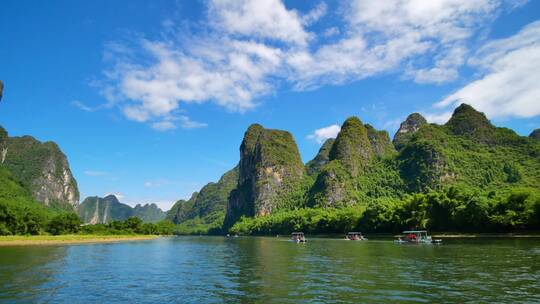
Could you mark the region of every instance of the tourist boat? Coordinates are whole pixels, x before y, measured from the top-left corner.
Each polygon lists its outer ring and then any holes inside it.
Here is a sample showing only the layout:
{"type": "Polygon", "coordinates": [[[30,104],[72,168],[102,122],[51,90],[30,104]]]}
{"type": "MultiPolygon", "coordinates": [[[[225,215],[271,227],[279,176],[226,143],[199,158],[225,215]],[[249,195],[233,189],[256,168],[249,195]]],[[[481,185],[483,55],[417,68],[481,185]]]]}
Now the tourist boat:
{"type": "Polygon", "coordinates": [[[291,237],[291,241],[298,243],[305,243],[306,241],[306,239],[303,232],[293,232],[291,237]]]}
{"type": "Polygon", "coordinates": [[[432,239],[432,237],[427,235],[427,231],[425,230],[411,230],[407,231],[403,231],[401,236],[398,236],[397,240],[395,240],[396,243],[403,244],[441,244],[443,240],[437,239],[432,239]]]}
{"type": "Polygon", "coordinates": [[[346,240],[359,241],[363,241],[368,239],[366,238],[364,238],[361,232],[349,232],[345,237],[346,240]]]}

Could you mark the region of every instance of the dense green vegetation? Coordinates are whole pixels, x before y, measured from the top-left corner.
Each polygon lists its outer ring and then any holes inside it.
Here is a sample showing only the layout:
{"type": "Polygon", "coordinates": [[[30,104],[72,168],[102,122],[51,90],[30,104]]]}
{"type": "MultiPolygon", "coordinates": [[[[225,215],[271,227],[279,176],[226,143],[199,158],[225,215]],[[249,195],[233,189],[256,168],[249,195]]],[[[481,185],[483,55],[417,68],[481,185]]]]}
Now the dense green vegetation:
{"type": "Polygon", "coordinates": [[[55,211],[47,208],[32,199],[27,190],[22,187],[15,179],[8,170],[0,166],[0,235],[25,234],[38,234],[44,231],[48,219],[54,215],[55,211]]]}
{"type": "Polygon", "coordinates": [[[262,217],[243,217],[229,230],[234,233],[258,234],[289,233],[293,230],[315,233],[345,232],[350,229],[372,232],[396,232],[408,228],[425,228],[437,231],[479,232],[529,230],[539,229],[540,213],[540,143],[532,137],[523,137],[506,128],[498,128],[492,125],[483,114],[464,104],[456,109],[448,123],[444,125],[427,124],[419,114],[411,115],[398,133],[399,152],[392,149],[386,136],[355,118],[348,118],[330,151],[328,146],[321,148],[321,154],[308,164],[309,175],[315,182],[307,189],[307,195],[297,194],[296,205],[279,204],[284,207],[270,215],[262,217]]]}
{"type": "Polygon", "coordinates": [[[54,235],[69,234],[73,234],[79,232],[81,226],[81,222],[77,214],[73,213],[60,213],[52,218],[49,222],[47,226],[47,232],[48,232],[54,235]]]}
{"type": "Polygon", "coordinates": [[[131,217],[123,221],[114,221],[104,224],[85,225],[80,228],[80,233],[85,234],[108,235],[142,234],[149,235],[172,235],[174,232],[175,226],[172,222],[165,220],[155,223],[145,223],[139,218],[135,217],[131,217]]]}
{"type": "Polygon", "coordinates": [[[174,231],[175,234],[186,235],[210,234],[214,235],[223,233],[222,228],[225,216],[224,212],[215,212],[202,217],[197,217],[190,219],[185,220],[175,226],[174,231]]]}
{"type": "Polygon", "coordinates": [[[81,226],[81,221],[76,213],[64,211],[60,209],[48,208],[34,200],[25,188],[19,183],[15,179],[8,170],[0,165],[0,235],[35,235],[50,234],[55,235],[81,233],[86,234],[160,234],[169,235],[174,233],[174,224],[169,221],[163,221],[156,223],[143,223],[141,219],[133,217],[123,221],[114,221],[108,224],[102,224],[81,226]]]}
{"type": "Polygon", "coordinates": [[[472,189],[460,190],[456,187],[451,187],[441,191],[431,191],[409,195],[403,199],[382,198],[367,205],[367,207],[359,206],[339,208],[309,208],[278,212],[268,216],[251,218],[243,217],[230,229],[230,233],[249,234],[288,234],[294,231],[302,231],[308,233],[344,233],[354,230],[366,232],[391,233],[396,233],[409,228],[421,228],[436,231],[477,232],[490,232],[519,231],[540,229],[540,193],[539,189],[517,188],[509,192],[498,193],[492,192],[486,194],[476,193],[472,189]]]}

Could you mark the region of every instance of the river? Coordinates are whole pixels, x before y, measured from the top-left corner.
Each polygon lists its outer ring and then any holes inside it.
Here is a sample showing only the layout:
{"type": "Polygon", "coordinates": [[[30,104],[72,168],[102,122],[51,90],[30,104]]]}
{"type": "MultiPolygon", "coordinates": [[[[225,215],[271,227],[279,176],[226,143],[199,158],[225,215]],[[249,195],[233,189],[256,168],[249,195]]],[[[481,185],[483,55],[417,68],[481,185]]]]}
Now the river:
{"type": "Polygon", "coordinates": [[[443,245],[399,245],[384,239],[359,242],[325,238],[310,238],[306,244],[289,243],[286,238],[264,237],[242,237],[229,239],[222,237],[170,237],[153,240],[122,243],[61,246],[0,247],[0,302],[13,303],[209,303],[299,303],[397,302],[512,303],[540,302],[540,239],[446,239],[443,245]]]}

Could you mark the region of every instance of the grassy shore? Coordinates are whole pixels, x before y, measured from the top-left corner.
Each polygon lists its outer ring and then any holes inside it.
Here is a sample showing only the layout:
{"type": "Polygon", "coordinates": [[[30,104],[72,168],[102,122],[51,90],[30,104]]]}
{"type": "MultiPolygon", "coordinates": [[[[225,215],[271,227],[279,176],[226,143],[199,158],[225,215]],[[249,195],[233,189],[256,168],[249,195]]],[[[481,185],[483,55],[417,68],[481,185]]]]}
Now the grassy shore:
{"type": "Polygon", "coordinates": [[[18,246],[41,245],[55,245],[76,244],[101,243],[122,242],[126,241],[149,240],[160,237],[155,235],[90,235],[74,234],[72,235],[60,235],[56,236],[48,235],[26,236],[0,236],[0,246],[18,246]]]}

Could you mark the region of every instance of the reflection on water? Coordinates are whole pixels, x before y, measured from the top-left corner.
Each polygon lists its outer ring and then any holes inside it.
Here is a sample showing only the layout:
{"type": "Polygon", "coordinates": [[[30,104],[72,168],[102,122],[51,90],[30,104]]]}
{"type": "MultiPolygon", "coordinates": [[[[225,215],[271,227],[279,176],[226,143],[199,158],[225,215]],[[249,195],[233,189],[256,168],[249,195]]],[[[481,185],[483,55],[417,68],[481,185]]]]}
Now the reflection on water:
{"type": "MultiPolygon", "coordinates": [[[[41,293],[43,285],[50,281],[56,270],[61,268],[61,264],[63,261],[67,247],[22,247],[0,248],[0,301],[19,300],[29,300],[33,299],[41,293]]],[[[53,292],[51,289],[45,292],[53,292]]]]}
{"type": "Polygon", "coordinates": [[[364,243],[329,239],[311,239],[305,244],[290,243],[283,238],[256,238],[244,237],[229,239],[218,237],[175,237],[141,242],[49,247],[22,247],[0,248],[0,302],[52,302],[56,303],[91,302],[123,303],[128,302],[230,303],[251,302],[296,303],[302,301],[331,303],[350,302],[483,302],[540,302],[540,239],[448,240],[444,246],[416,245],[397,245],[387,240],[371,240],[364,243]]]}

